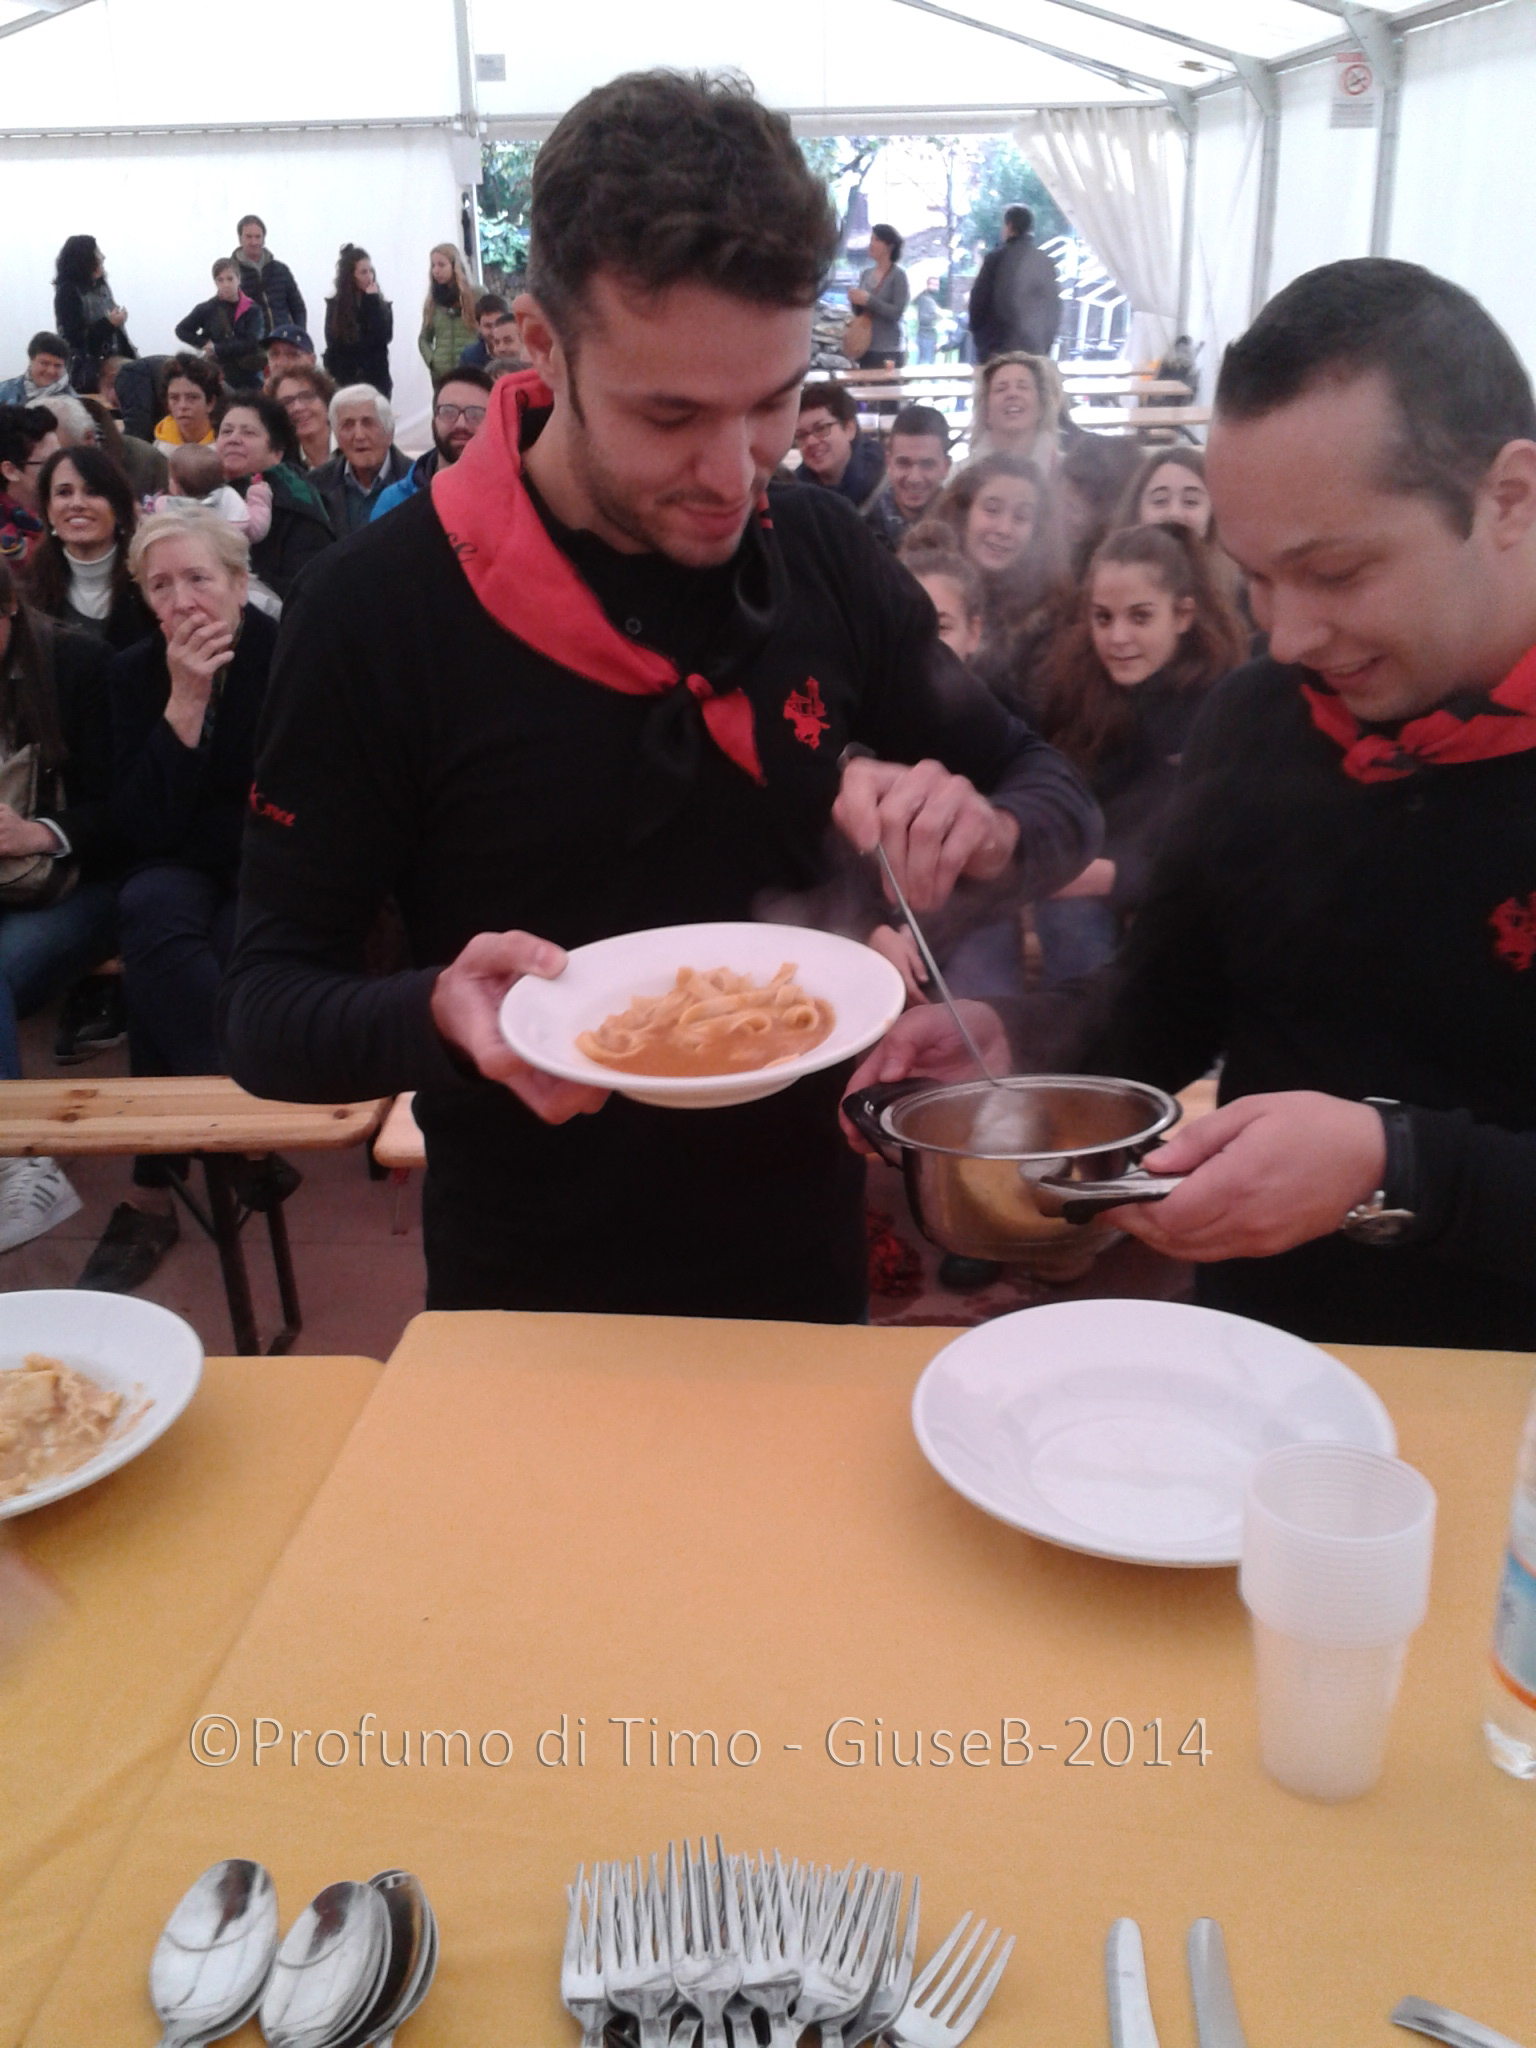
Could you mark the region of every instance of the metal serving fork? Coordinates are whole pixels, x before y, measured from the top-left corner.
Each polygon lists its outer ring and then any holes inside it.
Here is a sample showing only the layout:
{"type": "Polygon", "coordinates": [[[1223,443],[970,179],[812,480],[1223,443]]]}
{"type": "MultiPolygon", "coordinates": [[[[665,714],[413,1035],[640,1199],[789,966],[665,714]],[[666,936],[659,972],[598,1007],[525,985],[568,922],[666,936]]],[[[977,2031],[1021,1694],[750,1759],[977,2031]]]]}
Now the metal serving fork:
{"type": "Polygon", "coordinates": [[[894,1899],[884,1871],[871,1872],[866,1864],[851,1882],[849,1870],[820,1889],[820,1916],[814,1942],[807,1945],[803,1961],[802,1990],[795,2012],[796,2025],[819,2024],[822,2048],[842,2048],[843,2025],[857,2014],[870,1988],[884,1942],[886,1918],[894,1911],[894,1899]]]}
{"type": "Polygon", "coordinates": [[[915,1981],[905,2007],[886,2031],[898,2048],[957,2048],[975,2025],[995,1989],[1015,1944],[1010,1936],[977,1989],[961,2007],[994,1948],[1001,1930],[995,1928],[961,1980],[956,1983],[986,1925],[979,1920],[951,1962],[950,1957],[972,1919],[967,1911],[915,1981]]]}
{"type": "Polygon", "coordinates": [[[672,1974],[678,1996],[698,2010],[703,2020],[703,2048],[729,2048],[724,2020],[725,2008],[741,1987],[744,1965],[742,1930],[736,1885],[717,1835],[715,1868],[712,1872],[705,1843],[701,1838],[697,1862],[685,1840],[681,1879],[674,1845],[669,1845],[667,1875],[672,1974]]]}
{"type": "Polygon", "coordinates": [[[902,1885],[902,1874],[896,1873],[893,1906],[887,1921],[886,1936],[870,1988],[856,2016],[843,2030],[844,2048],[859,2048],[862,2042],[879,2037],[895,2022],[906,2002],[911,1984],[918,1934],[920,1895],[920,1879],[914,1875],[904,1935],[898,1952],[896,1941],[902,1885]]]}
{"type": "Polygon", "coordinates": [[[590,1888],[585,1882],[584,1865],[579,1867],[573,1885],[568,1889],[569,1917],[562,1959],[560,1987],[562,2001],[582,2027],[582,2048],[602,2048],[603,2032],[614,2010],[607,1995],[599,1948],[599,1893],[602,1882],[602,1868],[596,1865],[590,1888]]]}
{"type": "Polygon", "coordinates": [[[610,2003],[620,2011],[632,2014],[639,2023],[641,2048],[667,2048],[672,2017],[677,2001],[666,1915],[653,1854],[648,1881],[643,1878],[637,1858],[633,1875],[618,1864],[609,1865],[601,1903],[601,1948],[605,1987],[610,2003]]]}
{"type": "Polygon", "coordinates": [[[737,2048],[755,2048],[752,2012],[761,2008],[769,2017],[774,2048],[794,2048],[800,2029],[789,2021],[789,2011],[801,1988],[801,1922],[779,1852],[775,1852],[771,1871],[765,1856],[759,1856],[756,1869],[748,1856],[733,1860],[733,1875],[739,1880],[744,1940],[742,1983],[727,2012],[737,2048]]]}

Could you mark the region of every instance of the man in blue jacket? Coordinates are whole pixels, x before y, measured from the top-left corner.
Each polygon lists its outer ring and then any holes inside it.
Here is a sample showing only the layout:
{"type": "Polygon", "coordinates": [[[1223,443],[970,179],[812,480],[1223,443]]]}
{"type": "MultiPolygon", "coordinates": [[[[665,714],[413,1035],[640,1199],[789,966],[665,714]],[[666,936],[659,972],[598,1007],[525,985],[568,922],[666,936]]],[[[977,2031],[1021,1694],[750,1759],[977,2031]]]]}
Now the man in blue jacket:
{"type": "Polygon", "coordinates": [[[439,468],[452,466],[483,425],[493,382],[487,371],[472,366],[455,369],[440,382],[435,395],[432,425],[433,447],[417,459],[405,476],[386,488],[370,513],[374,522],[424,489],[439,468]]]}

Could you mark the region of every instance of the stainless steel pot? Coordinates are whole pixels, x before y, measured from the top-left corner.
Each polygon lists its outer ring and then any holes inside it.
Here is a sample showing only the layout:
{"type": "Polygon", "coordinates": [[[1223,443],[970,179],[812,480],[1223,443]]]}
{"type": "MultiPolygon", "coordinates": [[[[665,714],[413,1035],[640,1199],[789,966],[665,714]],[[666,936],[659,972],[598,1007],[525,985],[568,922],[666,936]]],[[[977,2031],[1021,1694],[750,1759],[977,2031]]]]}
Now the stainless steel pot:
{"type": "Polygon", "coordinates": [[[1128,1203],[1160,1200],[1182,1184],[1180,1178],[1150,1176],[1136,1164],[1178,1121],[1182,1108],[1172,1097],[1143,1083],[1095,1077],[1041,1075],[1006,1080],[997,1087],[982,1081],[948,1085],[920,1079],[871,1086],[844,1099],[843,1108],[851,1123],[888,1162],[901,1168],[913,1218],[926,1237],[945,1250],[973,1258],[1060,1268],[1063,1253],[1091,1254],[1113,1235],[1101,1212],[1128,1203]]]}

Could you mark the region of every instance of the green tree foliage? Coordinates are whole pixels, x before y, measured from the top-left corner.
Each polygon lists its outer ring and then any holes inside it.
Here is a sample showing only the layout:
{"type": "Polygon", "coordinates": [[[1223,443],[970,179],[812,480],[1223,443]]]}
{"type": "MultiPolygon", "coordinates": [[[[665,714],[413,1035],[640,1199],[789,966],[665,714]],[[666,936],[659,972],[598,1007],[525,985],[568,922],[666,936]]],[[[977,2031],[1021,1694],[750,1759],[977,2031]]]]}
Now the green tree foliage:
{"type": "Polygon", "coordinates": [[[967,240],[994,247],[1002,238],[1004,209],[1010,204],[1026,204],[1035,212],[1035,240],[1042,241],[1072,232],[1069,223],[1026,158],[1009,138],[990,138],[977,150],[975,161],[975,195],[963,228],[967,240]]]}
{"type": "Polygon", "coordinates": [[[482,268],[496,268],[506,275],[521,273],[527,265],[533,167],[540,145],[536,142],[499,141],[485,144],[482,153],[482,177],[477,194],[480,223],[480,251],[482,268]]]}

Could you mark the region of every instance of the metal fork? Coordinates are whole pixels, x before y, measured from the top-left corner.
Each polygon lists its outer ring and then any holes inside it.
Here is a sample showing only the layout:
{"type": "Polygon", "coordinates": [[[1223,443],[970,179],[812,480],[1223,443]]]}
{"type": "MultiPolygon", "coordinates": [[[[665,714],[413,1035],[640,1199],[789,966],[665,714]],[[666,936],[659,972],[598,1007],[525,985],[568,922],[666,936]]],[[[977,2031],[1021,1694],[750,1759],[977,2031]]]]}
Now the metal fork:
{"type": "Polygon", "coordinates": [[[858,2012],[870,1988],[884,1940],[886,1918],[894,1906],[884,1871],[871,1872],[866,1864],[851,1882],[849,1871],[821,1889],[821,1915],[814,1944],[807,1947],[803,1963],[802,1990],[795,2012],[796,2025],[819,2024],[822,2048],[842,2048],[842,2027],[858,2012]]]}
{"type": "Polygon", "coordinates": [[[633,1875],[617,1863],[609,1866],[602,1897],[601,1942],[605,1988],[611,2005],[634,2016],[639,2023],[641,2048],[667,2048],[672,2017],[677,2001],[666,1915],[653,1854],[648,1881],[643,1878],[637,1858],[633,1875]]]}
{"type": "Polygon", "coordinates": [[[801,1922],[779,1852],[775,1850],[772,1871],[761,1854],[755,1871],[750,1858],[733,1859],[740,1888],[744,1941],[742,1983],[727,2013],[737,2048],[755,2048],[752,2010],[765,2010],[770,2020],[773,2048],[793,2048],[800,2030],[789,2021],[789,2011],[801,1988],[801,1922]]]}
{"type": "Polygon", "coordinates": [[[898,2048],[956,2048],[972,2030],[993,1994],[1015,1944],[1011,1936],[972,1995],[972,1988],[996,1944],[1000,1931],[996,1928],[957,1985],[956,1981],[985,1929],[985,1921],[978,1921],[957,1954],[950,1958],[973,1917],[967,1911],[917,1978],[905,2006],[886,2032],[898,2048]]]}
{"type": "Polygon", "coordinates": [[[902,1876],[896,1873],[893,1906],[887,1922],[886,1938],[868,1994],[853,2021],[843,2031],[844,2048],[859,2048],[862,2042],[878,2037],[894,2023],[906,2003],[911,1983],[918,1935],[920,1896],[920,1879],[914,1875],[904,1935],[898,1952],[895,1935],[900,1915],[902,1876]]]}
{"type": "Polygon", "coordinates": [[[562,1959],[560,1989],[562,2001],[582,2027],[582,2048],[602,2048],[603,2032],[614,2010],[607,1995],[599,1948],[599,1894],[602,1882],[601,1865],[595,1866],[591,1886],[586,1885],[584,1866],[579,1866],[573,1885],[569,1889],[569,1917],[562,1959]]]}
{"type": "Polygon", "coordinates": [[[673,1982],[680,1997],[699,2011],[703,2021],[703,2048],[729,2048],[724,2020],[725,2008],[740,1988],[743,1975],[743,1943],[737,1890],[717,1835],[717,1862],[712,1874],[705,1843],[701,1838],[697,1862],[685,1840],[681,1879],[674,1846],[669,1844],[667,1880],[673,1982]]]}

